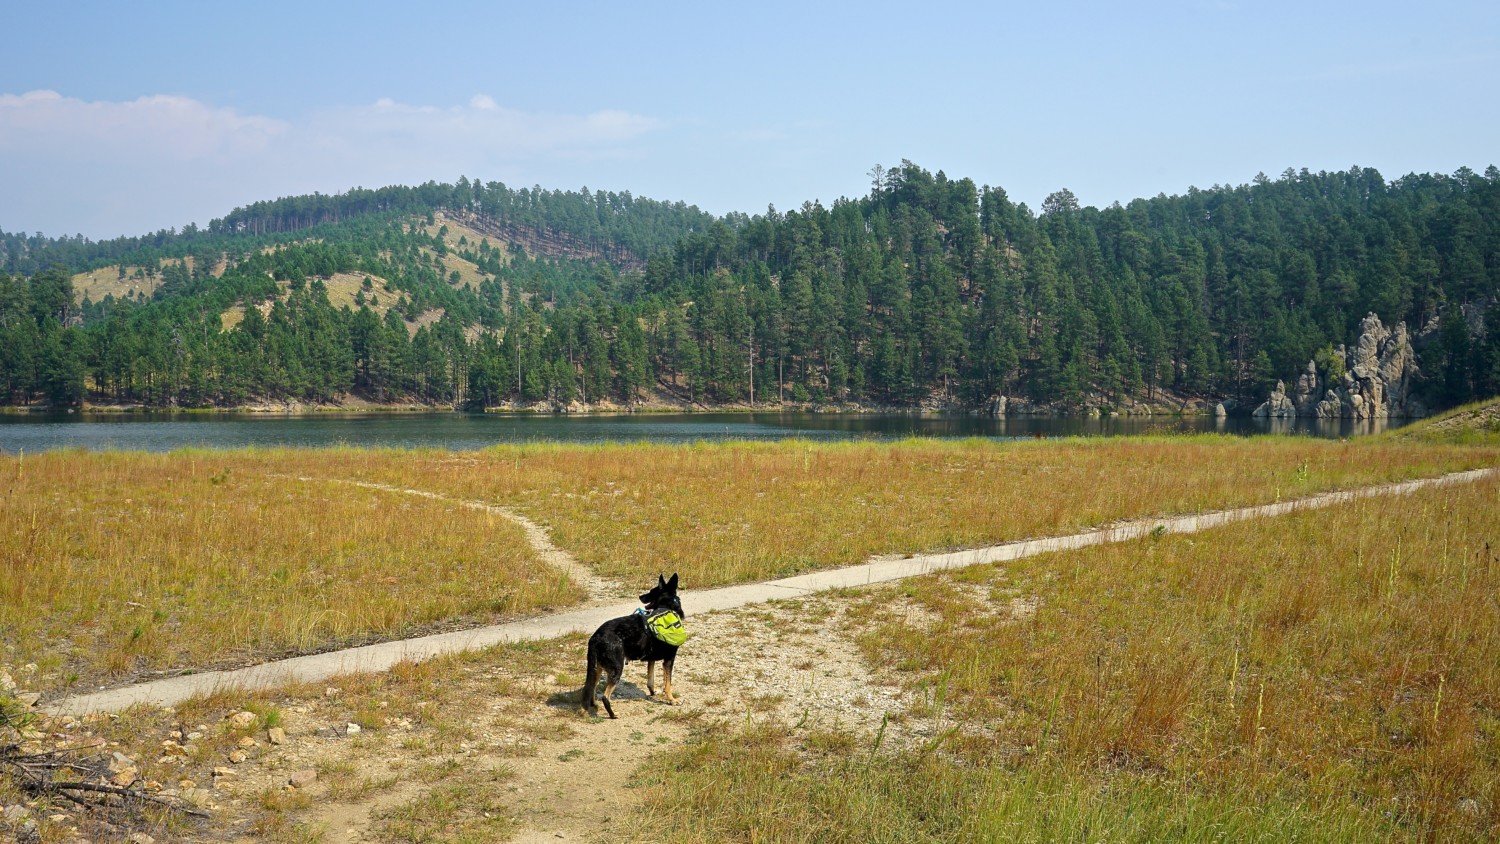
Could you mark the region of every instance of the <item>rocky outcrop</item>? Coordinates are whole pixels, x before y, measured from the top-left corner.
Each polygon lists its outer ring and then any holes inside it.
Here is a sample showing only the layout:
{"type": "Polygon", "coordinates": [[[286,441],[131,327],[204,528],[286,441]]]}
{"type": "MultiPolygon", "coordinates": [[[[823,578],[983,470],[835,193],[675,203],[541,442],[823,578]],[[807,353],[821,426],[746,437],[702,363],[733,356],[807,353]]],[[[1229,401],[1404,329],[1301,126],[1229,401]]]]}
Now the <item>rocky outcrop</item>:
{"type": "Polygon", "coordinates": [[[1316,416],[1316,406],[1321,397],[1319,393],[1321,383],[1315,362],[1309,361],[1307,367],[1297,380],[1293,399],[1293,404],[1296,416],[1316,416]]]}
{"type": "Polygon", "coordinates": [[[1080,403],[1066,403],[1058,401],[1033,400],[1022,396],[993,395],[977,405],[969,407],[970,413],[997,418],[1083,416],[1096,418],[1120,416],[1132,417],[1147,416],[1189,416],[1218,414],[1221,403],[1226,415],[1235,411],[1235,404],[1230,399],[1218,404],[1211,400],[1157,388],[1150,399],[1137,395],[1107,395],[1100,393],[1086,393],[1080,403]]]}
{"type": "Polygon", "coordinates": [[[1292,418],[1299,415],[1296,407],[1286,394],[1284,382],[1278,381],[1276,387],[1269,396],[1268,400],[1253,411],[1252,416],[1259,418],[1292,418]]]}
{"type": "Polygon", "coordinates": [[[1410,337],[1404,323],[1398,323],[1394,330],[1385,327],[1377,315],[1371,313],[1361,321],[1359,337],[1352,352],[1341,345],[1335,350],[1326,379],[1312,360],[1298,378],[1292,397],[1287,397],[1284,383],[1279,382],[1265,403],[1256,408],[1252,415],[1261,418],[1290,418],[1295,416],[1355,420],[1426,416],[1426,408],[1413,395],[1413,388],[1420,375],[1410,337]]]}

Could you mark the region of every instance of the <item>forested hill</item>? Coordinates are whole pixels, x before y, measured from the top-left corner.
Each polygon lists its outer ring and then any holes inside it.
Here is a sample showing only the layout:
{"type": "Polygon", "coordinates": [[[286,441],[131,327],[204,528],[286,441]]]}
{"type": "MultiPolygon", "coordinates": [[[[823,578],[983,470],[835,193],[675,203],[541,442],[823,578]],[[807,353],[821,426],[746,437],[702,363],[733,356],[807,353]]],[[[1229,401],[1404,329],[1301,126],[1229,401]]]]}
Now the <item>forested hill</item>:
{"type": "Polygon", "coordinates": [[[690,205],[634,197],[631,193],[544,190],[540,187],[513,189],[499,182],[482,183],[462,177],[454,184],[430,182],[416,187],[393,186],[372,190],[357,188],[338,195],[312,194],[259,202],[235,210],[202,229],[190,223],[181,230],[163,230],[151,235],[95,241],[86,238],[0,233],[0,271],[29,275],[54,264],[82,270],[113,264],[153,266],[166,259],[241,251],[320,234],[320,229],[370,217],[390,218],[406,215],[426,215],[438,209],[461,210],[479,216],[517,238],[559,243],[578,252],[594,252],[625,264],[641,260],[714,221],[712,216],[690,205]]]}
{"type": "Polygon", "coordinates": [[[1000,394],[1066,409],[1118,406],[1161,393],[1256,402],[1278,378],[1289,378],[1312,360],[1335,367],[1334,345],[1352,342],[1359,319],[1373,311],[1388,325],[1404,321],[1418,338],[1429,401],[1439,407],[1500,389],[1500,172],[1412,175],[1388,182],[1373,170],[1301,173],[1096,209],[1082,208],[1067,190],[1049,196],[1038,214],[993,189],[904,162],[891,170],[876,167],[867,197],[714,220],[692,208],[610,194],[516,191],[469,181],[258,203],[197,230],[104,244],[5,237],[6,265],[26,275],[0,280],[0,403],[230,405],[265,400],[337,402],[349,397],[476,407],[512,403],[633,402],[652,395],[702,403],[853,402],[886,406],[979,405],[1000,394]],[[129,298],[105,294],[111,268],[129,298]],[[33,270],[50,259],[67,261],[68,269],[33,270]]]}

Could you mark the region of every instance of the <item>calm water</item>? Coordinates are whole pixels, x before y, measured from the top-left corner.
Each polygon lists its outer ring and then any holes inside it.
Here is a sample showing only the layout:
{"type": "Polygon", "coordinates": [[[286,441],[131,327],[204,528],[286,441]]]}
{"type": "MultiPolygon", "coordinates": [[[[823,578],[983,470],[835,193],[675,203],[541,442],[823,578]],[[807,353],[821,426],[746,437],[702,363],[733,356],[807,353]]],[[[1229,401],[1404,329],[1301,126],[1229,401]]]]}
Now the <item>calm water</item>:
{"type": "MultiPolygon", "coordinates": [[[[1077,435],[1109,436],[1155,432],[1224,432],[1238,435],[1297,434],[1325,437],[1345,437],[1377,430],[1373,423],[1194,418],[1118,418],[1112,419],[1022,418],[998,419],[953,415],[762,413],[658,414],[587,416],[432,413],[343,413],[318,415],[119,413],[115,414],[0,414],[0,453],[33,453],[59,448],[165,451],[188,447],[233,448],[251,446],[324,447],[342,445],[403,448],[430,447],[469,451],[501,443],[548,442],[594,443],[640,441],[679,443],[726,440],[771,440],[796,437],[817,440],[865,438],[946,437],[1028,438],[1077,435]]],[[[1379,423],[1394,427],[1402,422],[1379,423]]]]}

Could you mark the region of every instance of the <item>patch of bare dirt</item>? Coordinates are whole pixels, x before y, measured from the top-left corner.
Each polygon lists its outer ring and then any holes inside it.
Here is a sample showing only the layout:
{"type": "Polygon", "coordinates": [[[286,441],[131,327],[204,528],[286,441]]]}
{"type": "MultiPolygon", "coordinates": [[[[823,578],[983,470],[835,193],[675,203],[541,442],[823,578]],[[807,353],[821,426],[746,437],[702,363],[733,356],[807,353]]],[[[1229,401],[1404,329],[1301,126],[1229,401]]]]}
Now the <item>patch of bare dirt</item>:
{"type": "MultiPolygon", "coordinates": [[[[797,731],[838,731],[866,737],[879,733],[888,747],[925,743],[950,726],[933,720],[932,709],[905,695],[890,672],[866,662],[858,645],[859,621],[850,611],[869,599],[868,591],[821,594],[726,612],[693,615],[691,593],[684,594],[691,637],[680,653],[673,682],[679,705],[669,706],[659,696],[647,696],[644,666],[631,663],[614,697],[617,720],[587,717],[578,710],[585,654],[583,637],[496,649],[368,675],[255,695],[230,695],[163,713],[92,721],[54,720],[40,736],[92,741],[137,717],[134,738],[109,746],[136,761],[144,778],[161,791],[187,793],[214,816],[210,822],[152,830],[157,841],[322,841],[332,844],[410,840],[615,841],[627,834],[641,796],[633,776],[654,755],[680,750],[692,732],[776,719],[797,731]],[[235,727],[234,716],[244,711],[256,716],[251,727],[235,727]]],[[[964,585],[974,601],[994,601],[994,612],[1023,614],[1024,599],[964,585]]],[[[43,841],[86,841],[76,819],[66,808],[43,841]]],[[[893,611],[907,612],[901,597],[885,586],[893,611]]]]}
{"type": "MultiPolygon", "coordinates": [[[[654,754],[679,750],[692,730],[775,718],[797,729],[872,733],[890,721],[885,741],[902,744],[928,740],[938,729],[928,719],[904,717],[909,703],[894,682],[864,661],[843,617],[855,596],[822,596],[688,618],[692,637],[681,652],[673,681],[679,704],[671,707],[660,698],[661,674],[657,671],[658,697],[647,696],[643,665],[631,664],[613,699],[618,719],[585,717],[578,711],[584,647],[581,636],[533,674],[508,677],[510,693],[500,699],[474,676],[500,678],[513,672],[507,665],[488,665],[444,683],[463,689],[442,705],[448,713],[466,712],[471,735],[438,764],[467,774],[504,772],[490,788],[498,793],[513,842],[606,842],[618,840],[640,797],[632,782],[637,767],[654,754]]],[[[339,772],[335,781],[308,786],[314,807],[297,813],[301,824],[320,831],[331,844],[395,840],[381,830],[391,813],[442,784],[421,782],[423,767],[431,768],[432,740],[422,725],[399,719],[368,735],[340,736],[326,700],[293,707],[287,730],[303,744],[233,785],[242,801],[267,789],[285,789],[282,781],[293,768],[319,768],[339,772]],[[379,793],[339,800],[340,782],[379,782],[397,780],[379,793]],[[321,723],[324,738],[306,738],[321,723]]]]}

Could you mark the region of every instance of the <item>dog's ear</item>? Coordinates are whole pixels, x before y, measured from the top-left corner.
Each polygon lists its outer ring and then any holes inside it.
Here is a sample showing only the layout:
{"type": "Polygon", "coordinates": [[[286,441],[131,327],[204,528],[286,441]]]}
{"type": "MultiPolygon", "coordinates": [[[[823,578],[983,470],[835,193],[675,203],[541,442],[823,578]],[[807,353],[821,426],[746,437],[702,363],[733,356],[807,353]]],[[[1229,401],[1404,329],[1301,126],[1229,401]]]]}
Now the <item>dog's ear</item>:
{"type": "MultiPolygon", "coordinates": [[[[667,588],[667,583],[664,577],[659,573],[658,583],[658,587],[663,589],[667,588]]],[[[675,573],[674,578],[675,580],[675,573]]]]}
{"type": "Polygon", "coordinates": [[[678,574],[674,573],[669,581],[665,582],[665,588],[668,593],[675,593],[678,588],[678,574]]]}

